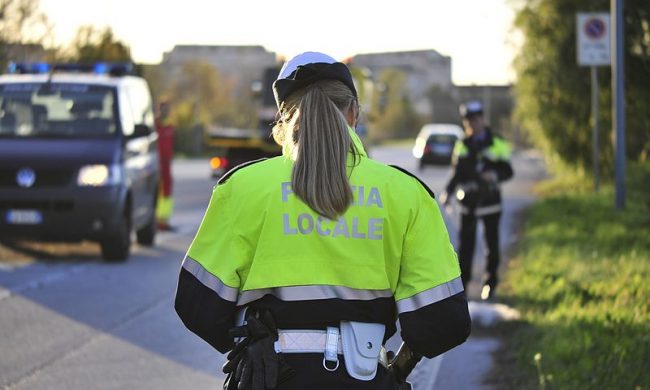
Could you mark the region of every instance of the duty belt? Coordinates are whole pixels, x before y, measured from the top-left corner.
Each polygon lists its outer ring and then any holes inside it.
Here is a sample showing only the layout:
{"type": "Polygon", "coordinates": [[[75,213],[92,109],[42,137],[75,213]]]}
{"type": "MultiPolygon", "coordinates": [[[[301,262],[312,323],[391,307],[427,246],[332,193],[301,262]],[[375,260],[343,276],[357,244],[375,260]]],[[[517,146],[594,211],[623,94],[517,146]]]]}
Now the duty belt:
{"type": "Polygon", "coordinates": [[[328,327],[327,330],[278,330],[278,339],[274,344],[275,351],[278,353],[324,353],[323,362],[323,367],[329,371],[335,371],[339,366],[339,361],[338,356],[343,354],[342,340],[339,329],[335,327],[328,327]],[[331,362],[333,366],[327,364],[331,362]]]}
{"type": "MultiPolygon", "coordinates": [[[[328,331],[324,330],[278,330],[278,339],[275,343],[274,346],[277,353],[324,353],[328,344],[328,331]]],[[[337,328],[332,328],[336,330],[336,336],[332,332],[331,341],[333,344],[335,336],[336,354],[343,354],[342,341],[337,328]]]]}

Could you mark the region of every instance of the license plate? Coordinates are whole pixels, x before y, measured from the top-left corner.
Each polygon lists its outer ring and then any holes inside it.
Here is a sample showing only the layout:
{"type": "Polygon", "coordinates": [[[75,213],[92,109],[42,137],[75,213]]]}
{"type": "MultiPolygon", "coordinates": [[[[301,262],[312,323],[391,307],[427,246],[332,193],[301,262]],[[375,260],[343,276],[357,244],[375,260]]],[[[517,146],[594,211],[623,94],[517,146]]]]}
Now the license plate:
{"type": "Polygon", "coordinates": [[[6,219],[7,223],[12,224],[31,225],[40,224],[42,221],[42,215],[40,211],[34,210],[9,210],[6,214],[6,219]]]}
{"type": "Polygon", "coordinates": [[[449,154],[451,151],[451,147],[447,145],[434,145],[432,149],[435,153],[440,154],[449,154]]]}

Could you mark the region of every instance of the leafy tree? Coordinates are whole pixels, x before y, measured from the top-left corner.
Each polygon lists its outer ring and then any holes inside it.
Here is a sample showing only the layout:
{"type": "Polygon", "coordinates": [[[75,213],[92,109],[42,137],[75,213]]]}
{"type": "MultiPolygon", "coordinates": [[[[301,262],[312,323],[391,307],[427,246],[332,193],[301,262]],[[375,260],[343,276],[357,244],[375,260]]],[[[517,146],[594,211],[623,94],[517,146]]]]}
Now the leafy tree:
{"type": "Polygon", "coordinates": [[[138,64],[138,74],[139,74],[146,79],[149,85],[154,101],[158,102],[163,97],[167,97],[167,89],[169,89],[169,83],[167,82],[168,78],[164,70],[160,65],[148,64],[138,64]]]}
{"type": "Polygon", "coordinates": [[[407,75],[402,71],[395,69],[385,69],[379,75],[377,83],[380,87],[373,97],[372,110],[370,117],[373,123],[373,134],[370,135],[374,139],[381,139],[410,137],[416,134],[423,122],[423,119],[419,117],[415,111],[411,102],[408,97],[406,87],[407,75]]]}
{"type": "Polygon", "coordinates": [[[114,62],[132,62],[129,45],[117,40],[110,27],[99,28],[89,25],[79,27],[70,48],[69,61],[83,63],[92,63],[101,61],[114,62]]]}
{"type": "Polygon", "coordinates": [[[358,96],[359,103],[363,105],[368,103],[368,102],[372,97],[374,86],[372,80],[372,75],[371,71],[367,68],[356,66],[353,64],[348,64],[354,81],[358,96]]]}
{"type": "MultiPolygon", "coordinates": [[[[610,5],[608,0],[536,0],[530,1],[516,0],[517,11],[515,25],[523,34],[525,40],[515,61],[517,75],[516,96],[517,101],[516,116],[533,141],[553,159],[583,169],[591,166],[592,150],[590,111],[590,71],[588,67],[578,67],[576,59],[576,12],[608,12],[610,5]]],[[[627,155],[631,160],[647,159],[650,152],[650,113],[647,109],[650,93],[647,84],[650,77],[650,3],[646,0],[625,0],[625,54],[627,155]]],[[[599,68],[599,88],[598,95],[601,109],[600,116],[602,162],[606,170],[612,170],[613,151],[610,137],[604,135],[611,127],[611,71],[609,67],[599,68]]]]}
{"type": "MultiPolygon", "coordinates": [[[[184,117],[189,120],[191,115],[194,124],[200,124],[206,127],[214,124],[245,128],[257,128],[257,116],[253,104],[243,104],[253,99],[244,97],[237,100],[233,97],[234,84],[228,80],[223,78],[211,64],[199,61],[184,63],[179,74],[172,75],[173,84],[168,87],[168,94],[174,103],[185,107],[183,111],[192,113],[184,117]]],[[[171,116],[175,118],[174,111],[171,116]]]]}

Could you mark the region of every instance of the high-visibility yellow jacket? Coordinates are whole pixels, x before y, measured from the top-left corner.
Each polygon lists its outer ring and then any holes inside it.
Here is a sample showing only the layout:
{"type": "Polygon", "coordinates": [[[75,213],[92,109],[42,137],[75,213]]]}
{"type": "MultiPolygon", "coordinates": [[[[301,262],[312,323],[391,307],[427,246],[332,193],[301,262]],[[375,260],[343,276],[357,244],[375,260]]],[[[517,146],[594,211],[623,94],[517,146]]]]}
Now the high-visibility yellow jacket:
{"type": "Polygon", "coordinates": [[[426,355],[433,355],[461,342],[467,337],[469,323],[458,261],[433,194],[422,182],[404,171],[369,159],[356,135],[350,132],[359,155],[350,159],[350,181],[354,197],[352,205],[337,221],[328,220],[313,211],[291,191],[292,160],[287,155],[247,164],[228,173],[216,186],[202,222],[183,262],[176,299],[176,310],[187,327],[224,353],[233,345],[226,331],[233,326],[233,314],[246,305],[272,310],[279,329],[316,329],[338,324],[342,320],[382,323],[387,327],[386,339],[394,333],[397,314],[411,319],[402,325],[404,339],[413,341],[413,348],[426,355]],[[449,320],[460,329],[432,334],[440,326],[445,326],[449,320]],[[458,337],[448,337],[456,332],[458,337]]]}

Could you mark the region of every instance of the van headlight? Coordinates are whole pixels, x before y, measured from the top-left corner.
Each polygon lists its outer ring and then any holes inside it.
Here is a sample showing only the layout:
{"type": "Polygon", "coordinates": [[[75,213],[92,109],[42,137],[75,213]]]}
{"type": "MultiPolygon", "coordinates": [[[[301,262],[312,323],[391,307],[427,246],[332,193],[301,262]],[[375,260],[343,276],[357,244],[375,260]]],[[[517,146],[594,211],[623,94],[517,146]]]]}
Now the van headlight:
{"type": "Polygon", "coordinates": [[[80,169],[77,180],[77,184],[80,186],[101,186],[117,184],[121,178],[121,171],[119,166],[115,165],[108,165],[99,164],[95,165],[90,165],[84,166],[80,169]]]}

